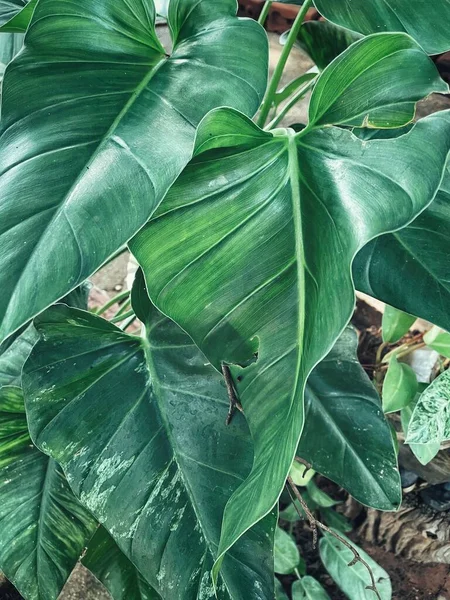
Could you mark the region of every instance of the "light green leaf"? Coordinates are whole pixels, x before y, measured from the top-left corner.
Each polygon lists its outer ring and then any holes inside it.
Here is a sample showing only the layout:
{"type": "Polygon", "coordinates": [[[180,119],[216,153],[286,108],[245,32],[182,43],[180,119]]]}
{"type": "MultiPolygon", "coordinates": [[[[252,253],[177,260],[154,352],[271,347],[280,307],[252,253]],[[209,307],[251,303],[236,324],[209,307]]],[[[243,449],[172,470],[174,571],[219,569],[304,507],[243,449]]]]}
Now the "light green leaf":
{"type": "Polygon", "coordinates": [[[440,354],[450,359],[450,333],[443,331],[438,327],[435,326],[424,335],[423,340],[429,347],[436,351],[440,354]]]}
{"type": "Polygon", "coordinates": [[[33,15],[34,10],[38,0],[3,0],[0,6],[0,32],[5,32],[22,33],[26,31],[33,15]]]}
{"type": "MultiPolygon", "coordinates": [[[[320,555],[325,567],[331,576],[348,598],[350,600],[373,600],[375,596],[373,591],[365,589],[372,584],[368,569],[362,564],[358,562],[352,567],[347,566],[354,560],[354,553],[330,534],[325,532],[319,544],[320,555]]],[[[356,548],[360,555],[372,569],[377,587],[381,600],[391,600],[392,596],[392,589],[389,575],[368,555],[347,538],[341,534],[351,546],[356,548]]]]}
{"type": "Polygon", "coordinates": [[[366,35],[376,32],[385,31],[400,31],[407,32],[422,45],[429,54],[436,54],[444,52],[450,49],[450,37],[447,25],[450,20],[450,2],[446,0],[436,0],[432,2],[427,2],[423,0],[369,0],[317,0],[313,1],[321,14],[334,23],[366,35]]]}
{"type": "Polygon", "coordinates": [[[447,263],[450,250],[450,239],[448,233],[450,229],[450,170],[448,165],[438,194],[433,202],[411,225],[394,233],[382,236],[366,245],[357,255],[353,268],[353,275],[357,289],[407,312],[428,320],[450,331],[450,282],[447,263]]]}
{"type": "Polygon", "coordinates": [[[285,531],[278,526],[275,531],[274,560],[275,558],[275,573],[280,574],[290,574],[300,565],[300,554],[294,539],[285,531]]]}
{"type": "Polygon", "coordinates": [[[289,600],[288,597],[284,591],[283,585],[281,583],[278,579],[275,579],[275,599],[278,600],[289,600]]]}
{"type": "Polygon", "coordinates": [[[3,77],[6,67],[18,52],[21,48],[23,44],[23,34],[13,34],[5,33],[0,36],[0,81],[2,81],[3,77]]]}
{"type": "MultiPolygon", "coordinates": [[[[354,254],[373,237],[407,224],[430,203],[438,189],[450,146],[450,113],[442,112],[419,121],[406,136],[387,140],[361,141],[349,131],[333,127],[312,130],[264,132],[244,116],[228,108],[211,111],[199,128],[195,157],[165,199],[154,219],[129,244],[144,270],[151,298],[161,311],[175,320],[194,340],[218,371],[224,362],[232,365],[232,372],[255,445],[255,459],[252,472],[227,505],[219,554],[223,555],[239,537],[273,507],[281,491],[294,456],[304,422],[303,400],[305,383],[312,369],[331,349],[350,318],[354,305],[354,290],[350,272],[354,254]]],[[[377,493],[373,504],[386,506],[386,496],[377,493]]],[[[373,466],[379,466],[378,452],[373,466]]]]}
{"type": "Polygon", "coordinates": [[[307,488],[309,496],[310,496],[314,503],[316,503],[318,507],[323,508],[328,508],[341,503],[335,500],[319,488],[312,479],[308,484],[307,488]]]}
{"type": "Polygon", "coordinates": [[[160,596],[156,592],[144,579],[128,558],[122,552],[113,539],[104,528],[100,527],[92,539],[82,562],[108,590],[114,600],[159,600],[160,596]]]}
{"type": "Polygon", "coordinates": [[[293,481],[297,486],[307,486],[307,485],[315,475],[315,471],[298,462],[294,460],[291,466],[289,474],[293,481]]]}
{"type": "Polygon", "coordinates": [[[450,439],[450,371],[446,371],[436,378],[432,383],[421,395],[416,404],[409,422],[406,440],[407,444],[440,444],[445,441],[450,439]]]}
{"type": "Polygon", "coordinates": [[[310,125],[342,124],[378,128],[400,127],[412,121],[415,116],[415,103],[433,91],[449,92],[448,86],[440,77],[434,64],[412,38],[403,34],[375,34],[356,42],[337,58],[324,70],[315,87],[310,101],[309,112],[310,125]]]}
{"type": "MultiPolygon", "coordinates": [[[[120,329],[93,314],[60,306],[48,310],[34,322],[41,337],[25,366],[24,381],[30,427],[35,443],[62,464],[75,493],[111,534],[121,549],[164,600],[208,600],[214,597],[210,571],[217,552],[223,509],[227,500],[247,475],[252,463],[251,441],[243,416],[237,414],[229,427],[225,426],[228,404],[224,379],[215,372],[184,332],[145,303],[145,292],[133,295],[134,308],[139,317],[147,320],[148,340],[126,335],[120,329]]],[[[273,514],[245,534],[224,562],[218,593],[219,600],[232,600],[249,597],[258,589],[261,599],[273,598],[273,562],[272,547],[275,522],[273,514]]]]}
{"type": "Polygon", "coordinates": [[[401,490],[396,455],[392,442],[391,432],[382,410],[379,396],[357,359],[357,334],[352,328],[347,327],[327,357],[316,366],[308,380],[305,393],[305,425],[296,454],[307,460],[316,470],[346,489],[361,503],[384,510],[391,510],[401,503],[401,490]]]}
{"type": "Polygon", "coordinates": [[[395,308],[389,305],[386,305],[383,315],[382,322],[382,329],[383,341],[389,343],[395,343],[401,339],[409,330],[416,321],[416,317],[395,308]]]}
{"type": "Polygon", "coordinates": [[[394,412],[404,408],[413,401],[418,390],[418,383],[416,375],[412,368],[407,364],[399,362],[395,355],[390,359],[388,368],[383,385],[382,397],[383,403],[383,412],[388,413],[394,412]]]}
{"type": "Polygon", "coordinates": [[[350,45],[359,40],[362,35],[325,21],[307,21],[302,25],[297,38],[297,45],[307,53],[319,69],[323,70],[331,62],[347,49],[350,45]]]}
{"type": "MultiPolygon", "coordinates": [[[[409,447],[418,460],[422,465],[426,465],[439,453],[441,443],[436,440],[421,444],[409,443],[409,447]]],[[[416,400],[401,411],[401,417],[402,427],[405,437],[407,439],[410,420],[420,395],[416,395],[416,400]]]]}
{"type": "Polygon", "coordinates": [[[311,576],[304,576],[301,580],[295,581],[292,587],[292,600],[330,600],[329,596],[319,582],[311,576]]]}
{"type": "Polygon", "coordinates": [[[254,20],[236,18],[236,0],[172,0],[168,18],[174,46],[169,57],[156,36],[152,0],[40,0],[25,39],[25,49],[7,70],[4,78],[0,154],[0,289],[0,340],[8,335],[88,277],[147,221],[192,154],[196,127],[208,110],[228,104],[251,116],[259,108],[267,77],[267,36],[254,20]]]}
{"type": "Polygon", "coordinates": [[[29,437],[22,393],[20,387],[4,386],[0,391],[0,568],[26,600],[56,600],[77,561],[95,530],[97,524],[75,498],[61,470],[56,463],[34,447],[29,437]]]}

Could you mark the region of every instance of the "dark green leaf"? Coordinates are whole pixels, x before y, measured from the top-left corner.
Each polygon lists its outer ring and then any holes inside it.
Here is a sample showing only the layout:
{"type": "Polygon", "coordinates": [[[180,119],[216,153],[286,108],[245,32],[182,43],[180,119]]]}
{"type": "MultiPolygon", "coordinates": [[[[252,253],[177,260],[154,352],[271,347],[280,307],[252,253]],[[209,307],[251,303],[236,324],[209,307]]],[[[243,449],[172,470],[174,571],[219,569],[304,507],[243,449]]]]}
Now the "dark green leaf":
{"type": "Polygon", "coordinates": [[[394,412],[404,408],[413,401],[418,390],[418,382],[416,374],[410,366],[404,363],[399,362],[395,355],[390,359],[388,370],[383,385],[382,397],[383,401],[383,412],[388,413],[394,412]]]}
{"type": "Polygon", "coordinates": [[[351,522],[343,515],[335,510],[331,508],[322,508],[320,512],[322,520],[330,527],[342,533],[346,533],[351,532],[353,528],[351,522]]]}
{"type": "Polygon", "coordinates": [[[361,34],[356,33],[347,29],[337,26],[330,22],[318,21],[308,21],[302,25],[297,40],[298,45],[307,53],[319,69],[323,70],[331,62],[343,52],[352,44],[361,38],[361,34]]]}
{"type": "Polygon", "coordinates": [[[400,31],[407,32],[420,43],[429,54],[436,54],[450,50],[450,35],[448,25],[450,21],[450,2],[446,0],[436,0],[432,2],[421,0],[369,0],[318,0],[314,0],[317,9],[328,19],[342,26],[366,35],[382,31],[400,31]]]}
{"type": "Polygon", "coordinates": [[[316,470],[345,488],[360,502],[385,510],[390,510],[401,503],[401,489],[396,457],[389,428],[382,411],[379,396],[357,359],[357,336],[353,329],[347,328],[329,354],[314,370],[308,380],[305,395],[305,427],[296,453],[307,460],[316,470]]]}
{"type": "Polygon", "coordinates": [[[192,155],[196,125],[211,108],[228,104],[251,116],[259,108],[267,77],[267,39],[262,28],[254,20],[235,18],[236,0],[171,1],[169,23],[175,47],[168,58],[155,33],[153,2],[140,0],[40,0],[25,39],[25,49],[6,71],[3,87],[1,140],[0,217],[0,339],[5,337],[89,276],[145,223],[192,155]]]}
{"type": "Polygon", "coordinates": [[[0,32],[5,32],[22,33],[27,30],[37,3],[37,0],[2,0],[0,7],[0,32]]]}
{"type": "Polygon", "coordinates": [[[275,531],[274,557],[275,573],[280,574],[290,574],[300,565],[300,555],[295,541],[291,535],[279,527],[277,527],[275,531]]]}
{"type": "MultiPolygon", "coordinates": [[[[211,111],[199,127],[195,157],[165,199],[154,219],[147,224],[129,245],[144,270],[150,295],[157,306],[188,332],[218,371],[224,361],[230,365],[255,445],[255,461],[251,475],[227,505],[220,549],[220,556],[251,526],[275,505],[292,462],[303,426],[303,390],[311,370],[331,349],[350,318],[354,305],[354,290],[350,271],[354,254],[371,238],[406,225],[431,202],[438,189],[450,146],[450,114],[446,111],[420,120],[408,134],[389,140],[360,141],[349,131],[331,126],[312,130],[264,132],[244,116],[228,108],[211,111]]],[[[379,488],[371,498],[375,507],[391,508],[398,503],[397,475],[389,452],[383,495],[379,488]]],[[[377,449],[372,462],[363,464],[366,469],[375,471],[388,456],[377,449]]],[[[366,444],[366,431],[360,431],[363,448],[366,444]]],[[[370,490],[363,495],[368,503],[370,490]]]]}
{"type": "MultiPolygon", "coordinates": [[[[225,426],[228,404],[224,382],[190,340],[178,327],[144,304],[145,294],[134,294],[138,316],[146,317],[149,341],[127,335],[113,325],[95,315],[61,306],[51,308],[34,321],[41,337],[26,364],[24,375],[30,430],[36,443],[62,465],[76,494],[106,528],[122,550],[164,600],[210,599],[214,597],[210,572],[217,550],[224,505],[251,468],[252,458],[251,442],[244,418],[237,414],[229,427],[225,426]]],[[[273,545],[274,516],[270,516],[250,530],[225,560],[218,590],[218,600],[247,598],[258,592],[261,599],[273,598],[273,545]]]]}
{"type": "Polygon", "coordinates": [[[284,590],[282,583],[277,579],[275,579],[275,599],[278,600],[289,600],[287,595],[284,590]]]}
{"type": "Polygon", "coordinates": [[[295,581],[292,587],[292,600],[330,600],[329,596],[319,582],[311,576],[304,576],[300,581],[295,581]]]}
{"type": "Polygon", "coordinates": [[[119,548],[117,544],[104,528],[100,526],[90,543],[87,552],[81,561],[108,590],[114,600],[159,600],[159,596],[153,588],[147,583],[134,566],[119,548]]]}
{"type": "Polygon", "coordinates": [[[409,422],[406,440],[406,444],[439,444],[450,439],[450,371],[445,371],[422,393],[416,404],[409,422]]]}
{"type": "Polygon", "coordinates": [[[34,447],[29,437],[22,393],[20,387],[4,386],[0,390],[0,568],[26,600],[56,600],[85,546],[95,530],[96,523],[75,498],[61,470],[56,463],[34,447]]]}
{"type": "MultiPolygon", "coordinates": [[[[320,541],[319,547],[321,559],[331,576],[345,594],[349,600],[373,600],[375,596],[373,591],[366,589],[372,582],[367,568],[360,561],[350,567],[349,565],[354,559],[353,552],[330,534],[325,532],[323,537],[320,541]]],[[[374,560],[347,538],[345,538],[347,542],[356,548],[361,557],[365,560],[372,570],[381,600],[392,600],[392,589],[389,576],[374,560]]]]}
{"type": "Polygon", "coordinates": [[[389,343],[394,343],[400,340],[410,329],[416,320],[416,317],[395,308],[389,305],[386,305],[383,315],[382,322],[382,329],[383,341],[389,343]]]}
{"type": "Polygon", "coordinates": [[[450,253],[450,238],[448,234],[450,227],[450,170],[447,168],[440,190],[433,202],[410,226],[372,241],[359,252],[354,262],[353,273],[356,288],[395,307],[428,320],[450,331],[450,280],[448,272],[448,257],[450,253]]]}
{"type": "Polygon", "coordinates": [[[439,328],[435,326],[429,331],[424,335],[423,340],[429,347],[436,351],[440,354],[450,359],[450,333],[443,331],[439,328]]]}
{"type": "Polygon", "coordinates": [[[412,121],[415,116],[415,103],[433,91],[448,92],[448,86],[440,77],[434,64],[412,38],[403,34],[376,34],[357,41],[335,60],[324,70],[315,87],[310,101],[309,112],[310,125],[342,124],[378,128],[400,127],[412,121]]]}

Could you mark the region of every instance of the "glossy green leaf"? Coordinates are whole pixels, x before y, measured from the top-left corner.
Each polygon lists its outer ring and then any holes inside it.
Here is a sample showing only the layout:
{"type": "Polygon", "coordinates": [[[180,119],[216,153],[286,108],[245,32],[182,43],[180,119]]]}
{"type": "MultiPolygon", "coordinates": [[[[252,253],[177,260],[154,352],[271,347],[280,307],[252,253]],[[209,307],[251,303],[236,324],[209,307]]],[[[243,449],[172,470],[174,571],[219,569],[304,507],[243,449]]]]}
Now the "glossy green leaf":
{"type": "Polygon", "coordinates": [[[324,508],[328,508],[336,505],[341,502],[335,500],[318,487],[314,480],[309,482],[307,487],[309,496],[310,496],[314,503],[316,503],[318,507],[324,508]]]}
{"type": "Polygon", "coordinates": [[[310,57],[319,69],[323,70],[331,62],[347,49],[350,45],[359,40],[362,36],[357,33],[325,21],[308,21],[303,24],[299,32],[297,39],[297,43],[310,57]]]}
{"type": "Polygon", "coordinates": [[[275,531],[274,557],[275,573],[280,574],[290,574],[297,568],[300,563],[300,555],[295,541],[291,535],[279,527],[277,527],[275,531]]]}
{"type": "Polygon", "coordinates": [[[26,31],[33,15],[34,10],[38,0],[2,0],[0,7],[0,32],[5,32],[22,33],[26,31]]]}
{"type": "MultiPolygon", "coordinates": [[[[345,594],[349,600],[372,600],[375,596],[373,591],[366,589],[372,582],[367,568],[359,562],[350,567],[349,564],[354,560],[354,555],[352,551],[330,534],[325,532],[319,544],[320,555],[325,567],[333,579],[345,594]]],[[[366,553],[347,538],[345,538],[347,542],[356,548],[362,558],[366,561],[373,571],[375,581],[381,600],[391,600],[392,596],[392,589],[389,575],[366,553]]]]}
{"type": "Polygon", "coordinates": [[[450,359],[450,333],[443,331],[438,327],[435,326],[424,335],[423,340],[429,347],[436,351],[440,354],[450,359]]]}
{"type": "Polygon", "coordinates": [[[136,0],[40,0],[26,36],[24,52],[8,67],[4,78],[0,154],[0,288],[0,339],[5,337],[88,277],[145,223],[192,155],[196,125],[212,107],[230,105],[251,116],[259,108],[267,77],[267,39],[263,30],[254,20],[236,18],[236,1],[192,0],[172,0],[168,18],[174,46],[171,56],[167,56],[155,33],[153,1],[136,0]]]}
{"type": "Polygon", "coordinates": [[[410,366],[399,361],[395,355],[390,359],[388,370],[384,380],[382,393],[383,407],[383,412],[388,413],[394,412],[404,408],[413,401],[418,390],[418,382],[416,374],[410,366]]]}
{"type": "Polygon", "coordinates": [[[307,460],[318,471],[349,491],[351,495],[364,504],[387,510],[397,507],[401,501],[401,489],[396,457],[389,427],[381,409],[381,404],[378,394],[357,359],[357,336],[353,328],[347,328],[341,336],[328,356],[317,365],[308,380],[305,393],[305,425],[296,454],[307,460]]]}
{"type": "Polygon", "coordinates": [[[330,597],[318,581],[310,576],[304,576],[301,580],[295,581],[292,587],[292,600],[330,600],[330,597]]]}
{"type": "MultiPolygon", "coordinates": [[[[178,327],[145,304],[145,294],[133,293],[133,304],[139,317],[147,320],[149,340],[129,336],[98,316],[60,306],[48,310],[34,321],[41,337],[25,366],[24,380],[30,429],[36,444],[62,465],[75,493],[112,535],[120,548],[164,600],[212,599],[214,595],[210,572],[217,550],[224,504],[249,472],[252,459],[251,442],[245,421],[238,413],[229,427],[225,426],[228,404],[225,384],[188,337],[178,327]]],[[[272,552],[274,516],[270,515],[242,538],[225,560],[218,589],[218,600],[249,598],[258,591],[260,599],[273,598],[273,559],[272,552]]]]}
{"type": "Polygon", "coordinates": [[[403,34],[375,34],[356,42],[330,64],[323,72],[314,89],[309,106],[309,115],[310,125],[342,124],[378,128],[400,127],[412,121],[415,114],[415,105],[417,101],[434,91],[448,92],[448,86],[440,77],[435,65],[411,37],[403,34]]]}
{"type": "MultiPolygon", "coordinates": [[[[442,112],[419,121],[408,134],[391,140],[360,141],[350,131],[333,127],[312,130],[264,132],[244,116],[230,109],[213,110],[202,122],[197,139],[196,156],[173,187],[153,220],[129,244],[144,270],[150,295],[156,305],[185,329],[219,371],[222,361],[230,365],[255,445],[255,460],[250,476],[227,505],[220,549],[221,557],[245,531],[267,513],[276,502],[293,459],[303,425],[303,390],[311,370],[330,350],[350,318],[354,305],[354,291],[350,271],[354,254],[371,238],[407,224],[430,203],[438,189],[450,146],[450,113],[442,112]]],[[[391,495],[375,493],[374,506],[395,506],[391,495]]],[[[378,450],[372,466],[379,468],[378,450]]]]}
{"type": "Polygon", "coordinates": [[[383,236],[371,242],[358,253],[353,266],[353,274],[356,288],[395,307],[428,320],[450,331],[450,280],[448,268],[448,258],[450,251],[450,239],[448,233],[450,229],[450,170],[448,166],[439,192],[433,202],[411,225],[397,232],[383,236]]]}
{"type": "Polygon", "coordinates": [[[97,524],[75,498],[61,470],[56,463],[34,447],[29,436],[21,388],[13,386],[3,386],[0,392],[0,568],[26,600],[56,600],[77,561],[95,530],[97,524]]]}
{"type": "Polygon", "coordinates": [[[432,2],[420,0],[314,0],[315,5],[321,14],[334,23],[366,35],[376,32],[385,31],[402,31],[408,33],[421,44],[429,54],[436,54],[450,50],[450,36],[448,26],[450,19],[450,2],[446,0],[436,0],[432,2]]]}
{"type": "Polygon", "coordinates": [[[450,371],[446,371],[436,378],[432,383],[421,395],[416,404],[409,422],[406,440],[406,444],[427,444],[432,443],[439,444],[450,439],[450,371]]]}
{"type": "MultiPolygon", "coordinates": [[[[410,443],[408,444],[411,450],[421,464],[426,465],[438,454],[441,445],[439,441],[431,441],[424,443],[410,443]]],[[[409,424],[414,410],[420,396],[418,393],[414,402],[410,404],[401,411],[401,421],[405,439],[408,435],[409,424]]]]}
{"type": "Polygon", "coordinates": [[[108,590],[113,600],[159,600],[160,596],[156,592],[144,579],[133,564],[123,553],[113,539],[104,528],[100,527],[92,539],[82,562],[108,590]]]}
{"type": "Polygon", "coordinates": [[[386,305],[383,315],[382,322],[382,331],[383,341],[389,343],[394,343],[400,340],[410,329],[416,320],[416,317],[395,308],[389,305],[386,305]]]}
{"type": "Polygon", "coordinates": [[[277,579],[275,579],[275,599],[278,600],[289,600],[287,595],[284,590],[282,583],[277,579]]]}

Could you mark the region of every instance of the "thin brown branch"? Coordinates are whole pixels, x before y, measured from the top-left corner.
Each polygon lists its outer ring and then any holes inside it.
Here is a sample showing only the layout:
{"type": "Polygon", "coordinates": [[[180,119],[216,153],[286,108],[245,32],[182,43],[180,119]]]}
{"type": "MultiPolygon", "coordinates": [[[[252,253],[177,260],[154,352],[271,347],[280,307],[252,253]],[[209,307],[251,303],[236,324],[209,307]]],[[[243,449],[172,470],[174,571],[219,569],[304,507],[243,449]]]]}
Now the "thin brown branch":
{"type": "MultiPolygon", "coordinates": [[[[354,557],[348,565],[350,568],[359,562],[367,569],[371,580],[371,585],[365,588],[374,592],[378,600],[382,600],[379,592],[377,588],[374,574],[368,563],[363,559],[359,553],[347,540],[314,517],[293,481],[291,477],[288,477],[287,481],[295,497],[301,505],[307,517],[314,534],[315,531],[314,546],[316,545],[317,537],[317,528],[328,533],[340,542],[353,553],[354,557]]],[[[300,517],[303,518],[303,516],[294,501],[294,505],[300,517]]]]}
{"type": "Polygon", "coordinates": [[[229,425],[231,422],[235,413],[236,409],[243,413],[243,409],[238,399],[234,386],[233,380],[229,366],[223,363],[222,364],[222,371],[226,385],[230,404],[228,414],[226,420],[226,425],[229,425]]]}

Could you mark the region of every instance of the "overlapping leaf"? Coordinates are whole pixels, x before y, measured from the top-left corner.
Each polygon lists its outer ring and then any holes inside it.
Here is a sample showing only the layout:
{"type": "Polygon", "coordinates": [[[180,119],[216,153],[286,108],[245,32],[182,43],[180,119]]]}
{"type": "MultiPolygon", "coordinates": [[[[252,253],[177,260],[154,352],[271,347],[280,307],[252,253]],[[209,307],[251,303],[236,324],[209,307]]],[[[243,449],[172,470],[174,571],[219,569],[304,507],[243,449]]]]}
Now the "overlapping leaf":
{"type": "Polygon", "coordinates": [[[307,21],[301,26],[297,39],[297,45],[305,51],[315,63],[319,69],[324,69],[332,61],[343,52],[352,44],[361,38],[361,34],[349,30],[338,26],[328,21],[307,21]]]}
{"type": "Polygon", "coordinates": [[[7,335],[80,283],[145,223],[192,154],[196,125],[211,108],[226,104],[252,116],[260,104],[267,76],[267,39],[261,27],[253,20],[237,20],[235,0],[214,1],[172,0],[168,17],[174,48],[168,58],[155,33],[153,0],[79,0],[40,0],[26,36],[25,49],[7,70],[4,81],[0,153],[0,288],[0,339],[7,335]]]}
{"type": "Polygon", "coordinates": [[[38,0],[2,0],[0,7],[0,32],[8,32],[21,33],[25,32],[30,22],[38,0]]]}
{"type": "MultiPolygon", "coordinates": [[[[250,470],[252,455],[250,438],[243,418],[238,414],[229,427],[225,426],[228,404],[223,378],[214,371],[188,337],[176,326],[153,309],[148,316],[140,301],[133,299],[140,318],[147,318],[149,341],[129,336],[99,317],[64,307],[50,308],[35,322],[41,338],[26,365],[24,378],[30,427],[34,441],[62,465],[75,492],[115,539],[119,547],[164,600],[212,599],[214,595],[210,572],[216,554],[224,504],[250,470]]],[[[225,562],[217,593],[219,599],[268,599],[273,597],[273,546],[274,518],[270,516],[246,534],[225,562]]]]}
{"type": "Polygon", "coordinates": [[[396,454],[392,442],[391,432],[382,412],[378,394],[359,363],[356,355],[357,337],[353,328],[347,328],[329,354],[316,367],[308,379],[305,394],[305,425],[298,449],[297,454],[308,461],[316,470],[345,488],[361,503],[388,511],[401,503],[401,492],[396,454]]]}
{"type": "Polygon", "coordinates": [[[96,527],[96,523],[75,498],[61,470],[54,462],[34,447],[29,436],[20,381],[22,366],[35,340],[33,329],[29,329],[18,337],[0,359],[0,568],[14,584],[26,600],[56,600],[67,579],[96,527]]]}
{"type": "Polygon", "coordinates": [[[353,266],[353,274],[356,288],[404,311],[424,318],[450,331],[450,274],[448,266],[448,258],[450,251],[450,171],[447,167],[439,192],[431,205],[408,227],[394,233],[383,236],[371,242],[358,253],[353,266]]]}
{"type": "Polygon", "coordinates": [[[123,553],[113,539],[104,528],[100,527],[92,539],[82,562],[108,590],[114,600],[160,600],[160,596],[156,592],[144,579],[133,564],[123,553]]]}
{"type": "Polygon", "coordinates": [[[450,33],[447,25],[450,19],[450,0],[436,0],[432,2],[427,2],[423,0],[313,0],[317,8],[328,20],[347,28],[366,34],[384,31],[406,32],[418,41],[429,54],[436,54],[450,50],[450,33]]]}
{"type": "MultiPolygon", "coordinates": [[[[255,445],[255,460],[251,474],[227,505],[220,549],[221,555],[275,504],[292,461],[303,426],[303,396],[306,379],[316,364],[329,352],[351,315],[355,296],[349,269],[356,251],[372,238],[405,225],[431,202],[439,186],[450,146],[450,113],[444,112],[419,122],[408,135],[391,140],[362,141],[341,128],[311,126],[297,134],[291,130],[262,131],[242,115],[228,108],[210,112],[200,125],[195,157],[168,195],[153,220],[132,240],[131,247],[145,272],[150,296],[159,308],[181,325],[194,339],[218,370],[222,362],[230,363],[255,445]]],[[[332,116],[340,123],[382,114],[390,97],[388,72],[383,72],[387,98],[359,93],[360,103],[353,102],[357,75],[333,108],[328,101],[330,90],[341,75],[341,68],[323,72],[330,89],[317,83],[311,102],[311,122],[328,123],[332,116]]],[[[402,49],[391,62],[393,43],[406,44],[408,36],[384,34],[363,40],[370,45],[386,38],[387,64],[396,72],[397,61],[402,62],[402,49]]],[[[365,81],[371,71],[369,66],[361,73],[365,81]]],[[[374,80],[378,72],[378,61],[374,62],[374,80]]],[[[411,51],[404,49],[406,62],[411,51]]]]}

